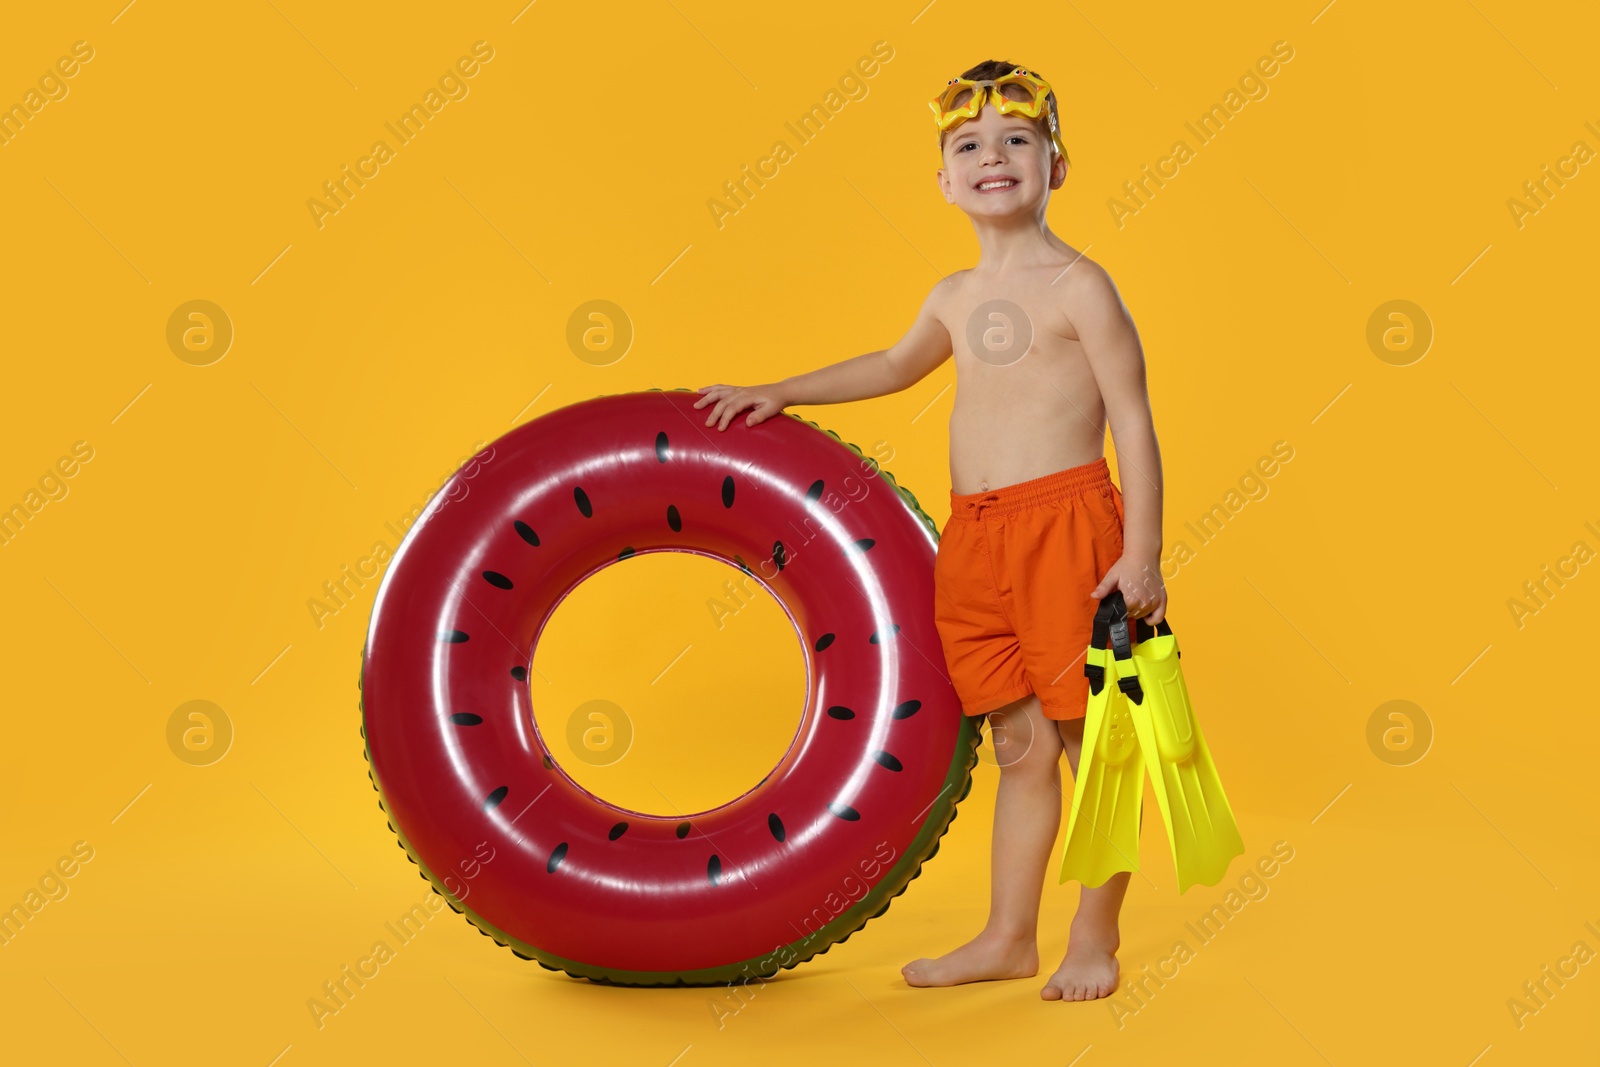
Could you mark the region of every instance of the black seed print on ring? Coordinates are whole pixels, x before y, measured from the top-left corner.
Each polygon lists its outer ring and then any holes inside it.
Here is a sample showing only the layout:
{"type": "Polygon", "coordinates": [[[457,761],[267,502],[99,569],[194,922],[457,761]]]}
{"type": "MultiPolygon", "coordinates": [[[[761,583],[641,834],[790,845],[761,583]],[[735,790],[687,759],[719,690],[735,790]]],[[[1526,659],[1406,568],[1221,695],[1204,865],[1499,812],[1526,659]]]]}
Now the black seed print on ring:
{"type": "Polygon", "coordinates": [[[836,635],[830,632],[824,634],[818,638],[814,646],[816,651],[822,651],[829,647],[833,642],[836,635]]]}
{"type": "Polygon", "coordinates": [[[897,706],[892,713],[892,718],[898,720],[907,718],[914,714],[919,710],[921,705],[919,700],[909,700],[897,706]]]}
{"type": "Polygon", "coordinates": [[[509,590],[513,588],[513,581],[506,576],[498,572],[490,570],[486,570],[482,572],[482,576],[486,582],[500,589],[509,590]]]}
{"type": "Polygon", "coordinates": [[[627,831],[629,823],[625,822],[619,822],[612,826],[608,833],[608,839],[614,841],[621,837],[627,831]]]}
{"type": "Polygon", "coordinates": [[[781,820],[776,813],[770,813],[768,819],[768,828],[775,840],[782,842],[785,840],[786,832],[781,820]]]}
{"type": "Polygon", "coordinates": [[[668,436],[665,431],[659,431],[655,439],[655,453],[659,463],[666,463],[670,459],[670,453],[668,436]]]}
{"type": "Polygon", "coordinates": [[[438,632],[438,640],[449,643],[459,643],[467,641],[469,637],[467,633],[457,630],[449,630],[438,632]]]}
{"type": "Polygon", "coordinates": [[[575,502],[581,513],[586,518],[592,517],[593,511],[592,505],[585,491],[580,487],[574,487],[574,496],[575,502]]]}
{"type": "Polygon", "coordinates": [[[528,669],[523,666],[513,666],[510,670],[510,674],[516,680],[520,682],[528,680],[528,669]]]}
{"type": "Polygon", "coordinates": [[[509,791],[507,786],[500,786],[490,793],[483,802],[483,809],[487,811],[496,807],[504,800],[509,791]]]}
{"type": "Polygon", "coordinates": [[[818,479],[809,487],[805,495],[806,502],[815,502],[819,500],[824,490],[824,480],[818,479]]]}
{"type": "Polygon", "coordinates": [[[713,855],[708,859],[707,872],[710,884],[714,886],[719,884],[721,879],[721,862],[720,857],[713,855]]]}
{"type": "Polygon", "coordinates": [[[514,526],[518,534],[529,544],[536,547],[541,543],[536,533],[528,524],[520,520],[514,520],[514,526]]]}
{"type": "Polygon", "coordinates": [[[553,850],[547,861],[547,873],[554,873],[564,859],[568,851],[569,846],[567,842],[562,842],[553,850]]]}
{"type": "Polygon", "coordinates": [[[721,488],[721,494],[722,502],[725,508],[731,508],[734,502],[735,490],[735,484],[731,474],[724,478],[721,488]]]}
{"type": "Polygon", "coordinates": [[[828,707],[827,714],[833,718],[843,720],[849,720],[854,718],[855,714],[853,710],[845,706],[836,705],[828,707]]]}
{"type": "Polygon", "coordinates": [[[682,522],[680,514],[675,505],[669,505],[667,509],[667,520],[670,528],[675,532],[682,532],[682,522]]]}
{"type": "Polygon", "coordinates": [[[848,821],[859,821],[860,815],[854,808],[836,801],[829,803],[828,807],[831,812],[841,819],[848,821]]]}
{"type": "Polygon", "coordinates": [[[902,763],[896,757],[884,750],[877,750],[872,753],[873,757],[879,764],[892,771],[901,771],[903,767],[902,763]]]}
{"type": "Polygon", "coordinates": [[[452,722],[458,725],[468,726],[472,726],[481,724],[483,720],[481,716],[473,713],[452,713],[451,718],[452,722]]]}

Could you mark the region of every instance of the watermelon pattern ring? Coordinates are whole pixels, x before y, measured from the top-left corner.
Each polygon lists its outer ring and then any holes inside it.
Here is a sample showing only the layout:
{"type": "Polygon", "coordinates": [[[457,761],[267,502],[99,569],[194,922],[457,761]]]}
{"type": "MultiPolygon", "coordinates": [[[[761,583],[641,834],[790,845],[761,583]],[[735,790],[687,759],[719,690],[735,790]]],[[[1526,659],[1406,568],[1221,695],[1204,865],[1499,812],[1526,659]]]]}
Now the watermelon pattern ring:
{"type": "Polygon", "coordinates": [[[788,412],[754,427],[706,428],[693,391],[652,389],[577,402],[516,427],[445,481],[395,552],[375,598],[360,667],[361,716],[370,777],[401,847],[457,912],[516,955],[592,981],[630,985],[712,985],[768,977],[828,950],[886,910],[933,855],[969,788],[980,734],[951,687],[934,624],[932,597],[938,530],[910,493],[856,447],[788,412]],[[541,630],[564,596],[601,568],[656,551],[692,552],[737,566],[776,597],[795,627],[806,659],[807,695],[798,732],[778,766],[736,800],[690,816],[651,815],[616,806],[578,786],[552,757],[535,723],[528,671],[541,630]],[[454,866],[473,855],[492,855],[460,896],[454,866]]]}

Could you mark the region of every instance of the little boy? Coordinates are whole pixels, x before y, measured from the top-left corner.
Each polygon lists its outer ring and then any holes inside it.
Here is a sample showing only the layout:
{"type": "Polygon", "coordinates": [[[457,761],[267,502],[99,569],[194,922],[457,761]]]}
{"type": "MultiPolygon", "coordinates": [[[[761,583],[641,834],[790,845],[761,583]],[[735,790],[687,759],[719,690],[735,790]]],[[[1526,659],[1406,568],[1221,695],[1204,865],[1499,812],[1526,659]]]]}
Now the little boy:
{"type": "MultiPolygon", "coordinates": [[[[940,986],[1037,974],[1037,915],[1064,804],[1058,758],[1064,748],[1074,774],[1078,773],[1088,686],[1081,665],[1098,599],[1120,589],[1131,617],[1159,623],[1167,602],[1159,568],[1162,532],[1162,476],[1138,335],[1108,273],[1054,235],[1044,219],[1049,194],[1063,183],[1068,167],[1054,94],[1042,79],[1010,63],[990,60],[970,69],[933,99],[943,163],[936,176],[945,199],[969,215],[980,245],[979,262],[936,283],[907,334],[893,346],[765,386],[705,386],[696,408],[715,403],[705,424],[723,429],[746,408],[751,427],[792,405],[832,404],[876,397],[909,388],[954,355],[958,387],[950,420],[951,514],[941,534],[935,565],[935,617],[952,683],[967,715],[987,716],[1001,770],[993,835],[990,913],[982,933],[945,956],[912,961],[901,970],[911,986],[940,986]],[[1108,420],[1128,497],[1111,480],[1102,445],[1108,420]]],[[[1130,875],[1122,872],[1098,888],[1083,888],[1064,960],[1040,993],[1044,1000],[1087,1000],[1108,996],[1117,986],[1118,915],[1130,875]]]]}

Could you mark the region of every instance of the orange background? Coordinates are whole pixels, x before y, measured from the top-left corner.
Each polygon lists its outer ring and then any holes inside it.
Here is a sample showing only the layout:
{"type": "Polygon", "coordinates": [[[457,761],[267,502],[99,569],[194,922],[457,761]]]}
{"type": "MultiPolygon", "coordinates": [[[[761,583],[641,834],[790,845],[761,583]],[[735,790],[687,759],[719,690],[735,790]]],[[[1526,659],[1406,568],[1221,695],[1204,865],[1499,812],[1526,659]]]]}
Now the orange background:
{"type": "MultiPolygon", "coordinates": [[[[292,0],[225,6],[114,1],[13,11],[0,38],[0,101],[41,105],[0,147],[7,225],[0,507],[34,507],[0,547],[7,699],[0,906],[23,901],[65,856],[58,892],[0,951],[6,1058],[81,1063],[603,1062],[608,1063],[1019,1062],[1554,1063],[1596,1048],[1600,975],[1562,959],[1600,948],[1593,703],[1570,678],[1594,632],[1600,488],[1591,463],[1593,247],[1600,204],[1593,11],[1576,4],[1033,6],[667,3],[329,7],[292,0]],[[520,422],[601,393],[773,380],[893,343],[937,278],[974,262],[972,227],[938,195],[928,99],[950,76],[987,57],[1026,63],[1057,87],[1073,169],[1048,210],[1055,231],[1111,270],[1142,332],[1166,479],[1166,545],[1194,551],[1169,571],[1170,609],[1195,701],[1248,844],[1228,883],[1177,896],[1160,832],[1149,833],[1124,916],[1124,976],[1157,966],[1231,887],[1255,894],[1147,1003],[1042,1004],[1036,992],[1064,950],[1076,889],[1046,885],[1039,978],[945,990],[908,989],[899,966],[958,946],[984,924],[995,767],[986,761],[939,854],[905,895],[845,945],[732,1003],[713,991],[604,989],[515,960],[446,909],[319,1029],[306,1004],[426,892],[384,823],[362,761],[355,675],[375,580],[319,624],[307,601],[385,542],[474,448],[520,422]],[[493,53],[337,213],[317,220],[308,205],[481,40],[493,53]],[[598,298],[620,307],[633,336],[618,358],[582,359],[567,340],[573,310],[598,298]],[[881,40],[892,52],[809,144],[786,130],[881,40]],[[708,202],[785,138],[793,150],[763,189],[719,226],[708,202]],[[1184,138],[1194,151],[1156,195],[1122,219],[1109,203],[1184,138]],[[233,339],[168,343],[169,320],[194,299],[220,308],[233,339]],[[186,763],[178,708],[199,699],[218,709],[208,765],[186,763]],[[1519,1020],[1507,1004],[1548,966],[1568,968],[1564,986],[1519,1020]],[[1238,113],[1205,145],[1185,127],[1237,88],[1238,113]],[[1533,213],[1509,203],[1564,158],[1567,176],[1533,213]],[[1269,79],[1240,83],[1279,40],[1294,50],[1269,79]],[[1204,545],[1187,527],[1220,503],[1231,514],[1204,545]],[[1269,879],[1245,880],[1278,841],[1293,854],[1269,879]],[[1249,475],[1280,441],[1294,452],[1269,479],[1249,475]],[[93,54],[58,82],[47,75],[82,40],[93,54]]],[[[564,604],[542,649],[541,729],[557,736],[584,701],[610,700],[632,716],[634,748],[613,766],[577,768],[610,797],[691,812],[748,788],[788,743],[804,686],[795,639],[776,603],[755,602],[719,630],[704,610],[726,576],[705,560],[623,563],[564,604]]],[[[947,365],[902,395],[799,412],[873,453],[943,522],[954,368],[947,365]]]]}

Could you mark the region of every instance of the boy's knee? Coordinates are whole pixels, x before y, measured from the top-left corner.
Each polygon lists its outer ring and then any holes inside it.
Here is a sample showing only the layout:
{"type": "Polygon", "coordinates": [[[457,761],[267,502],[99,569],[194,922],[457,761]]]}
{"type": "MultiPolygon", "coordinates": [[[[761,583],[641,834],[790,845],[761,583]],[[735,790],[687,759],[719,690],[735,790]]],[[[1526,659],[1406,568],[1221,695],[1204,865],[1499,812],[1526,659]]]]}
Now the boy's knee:
{"type": "Polygon", "coordinates": [[[1045,717],[1037,696],[1031,695],[989,716],[991,738],[994,744],[995,760],[1004,774],[1048,776],[1058,774],[1062,743],[1054,722],[1045,717]]]}

